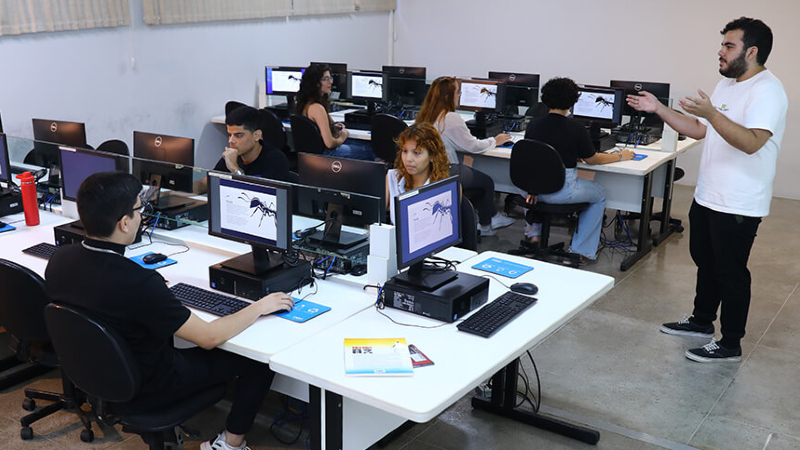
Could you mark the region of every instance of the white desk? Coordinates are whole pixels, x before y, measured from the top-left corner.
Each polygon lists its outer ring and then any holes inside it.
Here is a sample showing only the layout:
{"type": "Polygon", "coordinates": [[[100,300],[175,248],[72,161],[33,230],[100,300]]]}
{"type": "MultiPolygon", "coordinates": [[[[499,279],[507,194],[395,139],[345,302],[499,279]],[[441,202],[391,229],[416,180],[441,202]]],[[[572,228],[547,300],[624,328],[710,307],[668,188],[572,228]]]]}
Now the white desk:
{"type": "MultiPolygon", "coordinates": [[[[650,251],[653,245],[657,245],[678,229],[670,223],[671,202],[674,181],[675,161],[678,155],[699,144],[696,140],[688,138],[678,142],[676,151],[672,152],[661,151],[661,142],[629,149],[648,156],[640,161],[627,161],[598,165],[590,165],[580,162],[577,167],[582,170],[591,171],[594,175],[594,180],[606,190],[606,207],[624,211],[641,213],[641,223],[649,226],[640,226],[637,236],[637,251],[626,258],[621,264],[621,270],[626,270],[650,251]],[[663,216],[657,233],[652,237],[649,225],[652,212],[653,196],[662,198],[662,208],[663,216]]],[[[485,173],[494,180],[496,191],[518,194],[520,190],[511,183],[509,176],[510,147],[496,147],[481,154],[459,153],[462,159],[469,154],[473,160],[472,167],[485,173]]],[[[514,141],[521,139],[521,133],[515,133],[514,141]]]]}
{"type": "MultiPolygon", "coordinates": [[[[364,449],[407,420],[422,422],[431,420],[483,381],[501,370],[604,294],[613,287],[613,279],[606,276],[494,252],[484,252],[458,265],[458,270],[477,275],[486,274],[469,267],[489,257],[497,257],[533,266],[534,270],[513,281],[498,276],[507,284],[517,281],[529,281],[539,285],[538,302],[505,327],[488,339],[457,331],[455,323],[431,329],[398,326],[370,308],[271,358],[270,365],[278,373],[306,382],[320,390],[311,396],[322,403],[319,411],[325,424],[323,433],[315,437],[322,441],[312,443],[312,448],[364,449]],[[412,377],[349,377],[344,374],[343,338],[381,338],[404,337],[434,361],[435,365],[416,369],[412,377]]],[[[397,321],[427,326],[437,325],[441,322],[388,308],[383,311],[397,321]]],[[[507,289],[491,278],[489,300],[494,299],[507,289]]]]}

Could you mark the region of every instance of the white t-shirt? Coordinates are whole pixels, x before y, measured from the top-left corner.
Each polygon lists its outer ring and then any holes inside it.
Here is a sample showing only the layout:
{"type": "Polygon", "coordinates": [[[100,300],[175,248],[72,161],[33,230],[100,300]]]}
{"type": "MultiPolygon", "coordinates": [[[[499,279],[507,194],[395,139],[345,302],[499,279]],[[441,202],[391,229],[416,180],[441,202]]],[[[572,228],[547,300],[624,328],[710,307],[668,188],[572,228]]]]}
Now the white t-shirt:
{"type": "Polygon", "coordinates": [[[458,164],[459,162],[456,150],[460,151],[479,154],[484,152],[496,146],[496,142],[493,136],[485,139],[478,139],[471,134],[465,122],[459,113],[455,112],[447,112],[442,120],[435,122],[433,125],[440,133],[445,146],[449,162],[452,164],[458,164]]]}
{"type": "Polygon", "coordinates": [[[778,155],[785,128],[788,100],[782,84],[770,71],[765,70],[741,83],[729,77],[719,82],[711,98],[712,105],[732,121],[749,129],[763,129],[773,133],[763,147],[750,156],[727,143],[705,119],[700,119],[707,128],[695,194],[695,200],[702,205],[716,211],[753,217],[764,217],[768,215],[778,155]]]}

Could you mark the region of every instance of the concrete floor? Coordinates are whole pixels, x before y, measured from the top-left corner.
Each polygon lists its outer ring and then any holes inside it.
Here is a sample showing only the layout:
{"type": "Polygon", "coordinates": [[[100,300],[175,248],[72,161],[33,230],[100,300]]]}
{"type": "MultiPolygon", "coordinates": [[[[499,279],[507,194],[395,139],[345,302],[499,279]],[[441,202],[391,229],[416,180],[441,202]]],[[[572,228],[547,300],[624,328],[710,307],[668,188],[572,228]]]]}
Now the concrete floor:
{"type": "MultiPolygon", "coordinates": [[[[673,210],[675,217],[685,220],[686,232],[671,237],[627,272],[619,272],[622,250],[605,249],[589,270],[613,276],[617,283],[609,293],[532,350],[542,381],[542,409],[597,428],[602,435],[597,450],[672,449],[800,450],[800,351],[794,348],[800,334],[800,296],[796,292],[800,276],[800,242],[787,237],[800,217],[800,201],[773,199],[771,215],[762,222],[752,253],[753,296],[741,363],[703,364],[686,360],[684,350],[707,343],[704,339],[674,337],[657,331],[661,322],[677,320],[691,312],[695,270],[689,254],[687,216],[693,189],[677,185],[673,210]]],[[[415,425],[388,445],[391,450],[588,449],[592,446],[478,411],[471,410],[468,395],[429,423],[415,425]]],[[[140,439],[113,428],[95,428],[96,440],[88,445],[79,441],[80,425],[71,414],[59,413],[34,425],[35,437],[33,441],[20,441],[18,419],[26,412],[21,409],[23,385],[0,393],[0,449],[144,449],[140,439]]],[[[279,395],[270,395],[248,440],[252,449],[305,448],[305,432],[294,445],[282,445],[268,430],[273,417],[281,408],[279,395]]],[[[223,422],[227,405],[225,400],[189,423],[202,430],[202,436],[188,441],[185,448],[197,449],[201,440],[214,436],[223,422]]],[[[500,232],[498,237],[484,238],[479,250],[506,250],[515,246],[521,234],[522,220],[500,232]]],[[[31,383],[36,387],[59,390],[61,384],[54,372],[31,383]]],[[[529,360],[524,362],[528,374],[533,374],[529,360]]],[[[604,231],[611,237],[613,226],[604,231]]]]}

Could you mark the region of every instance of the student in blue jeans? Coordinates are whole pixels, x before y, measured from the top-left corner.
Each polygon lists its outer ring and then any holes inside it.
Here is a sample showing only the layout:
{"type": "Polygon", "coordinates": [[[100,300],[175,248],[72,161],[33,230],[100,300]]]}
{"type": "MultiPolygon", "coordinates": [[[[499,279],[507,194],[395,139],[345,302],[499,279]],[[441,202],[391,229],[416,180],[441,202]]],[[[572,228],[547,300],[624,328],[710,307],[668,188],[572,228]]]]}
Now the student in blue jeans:
{"type": "MultiPolygon", "coordinates": [[[[555,193],[538,195],[539,200],[549,203],[566,204],[587,202],[591,205],[579,215],[578,225],[573,235],[570,251],[581,255],[581,265],[595,261],[605,206],[605,190],[598,184],[589,180],[578,178],[576,166],[579,159],[589,164],[602,164],[630,160],[635,156],[631,150],[623,150],[615,154],[597,153],[587,130],[580,124],[567,117],[570,110],[577,101],[579,96],[577,85],[570,78],[553,78],[542,87],[542,101],[549,109],[549,114],[533,121],[527,127],[525,137],[547,143],[556,149],[560,155],[566,170],[565,182],[563,188],[555,193]]],[[[527,223],[525,230],[526,239],[534,243],[539,241],[541,223],[527,223]]]]}

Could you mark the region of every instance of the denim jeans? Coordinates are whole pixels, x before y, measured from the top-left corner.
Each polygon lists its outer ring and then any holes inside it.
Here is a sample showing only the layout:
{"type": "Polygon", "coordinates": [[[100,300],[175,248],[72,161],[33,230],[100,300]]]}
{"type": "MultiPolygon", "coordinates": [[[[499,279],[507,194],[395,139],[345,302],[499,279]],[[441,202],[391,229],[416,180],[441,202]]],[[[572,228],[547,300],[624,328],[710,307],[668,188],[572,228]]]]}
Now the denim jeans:
{"type": "MultiPolygon", "coordinates": [[[[595,182],[577,177],[577,168],[566,169],[564,188],[554,193],[538,195],[538,199],[547,203],[562,204],[582,203],[586,202],[590,204],[588,208],[579,214],[579,220],[573,236],[570,251],[584,256],[590,259],[595,259],[601,230],[606,198],[604,189],[595,182]]],[[[536,236],[540,234],[541,224],[529,224],[526,228],[526,236],[536,236]]]]}
{"type": "Polygon", "coordinates": [[[330,149],[325,152],[325,155],[353,159],[374,161],[376,158],[369,141],[348,138],[344,143],[334,149],[330,149]]]}

